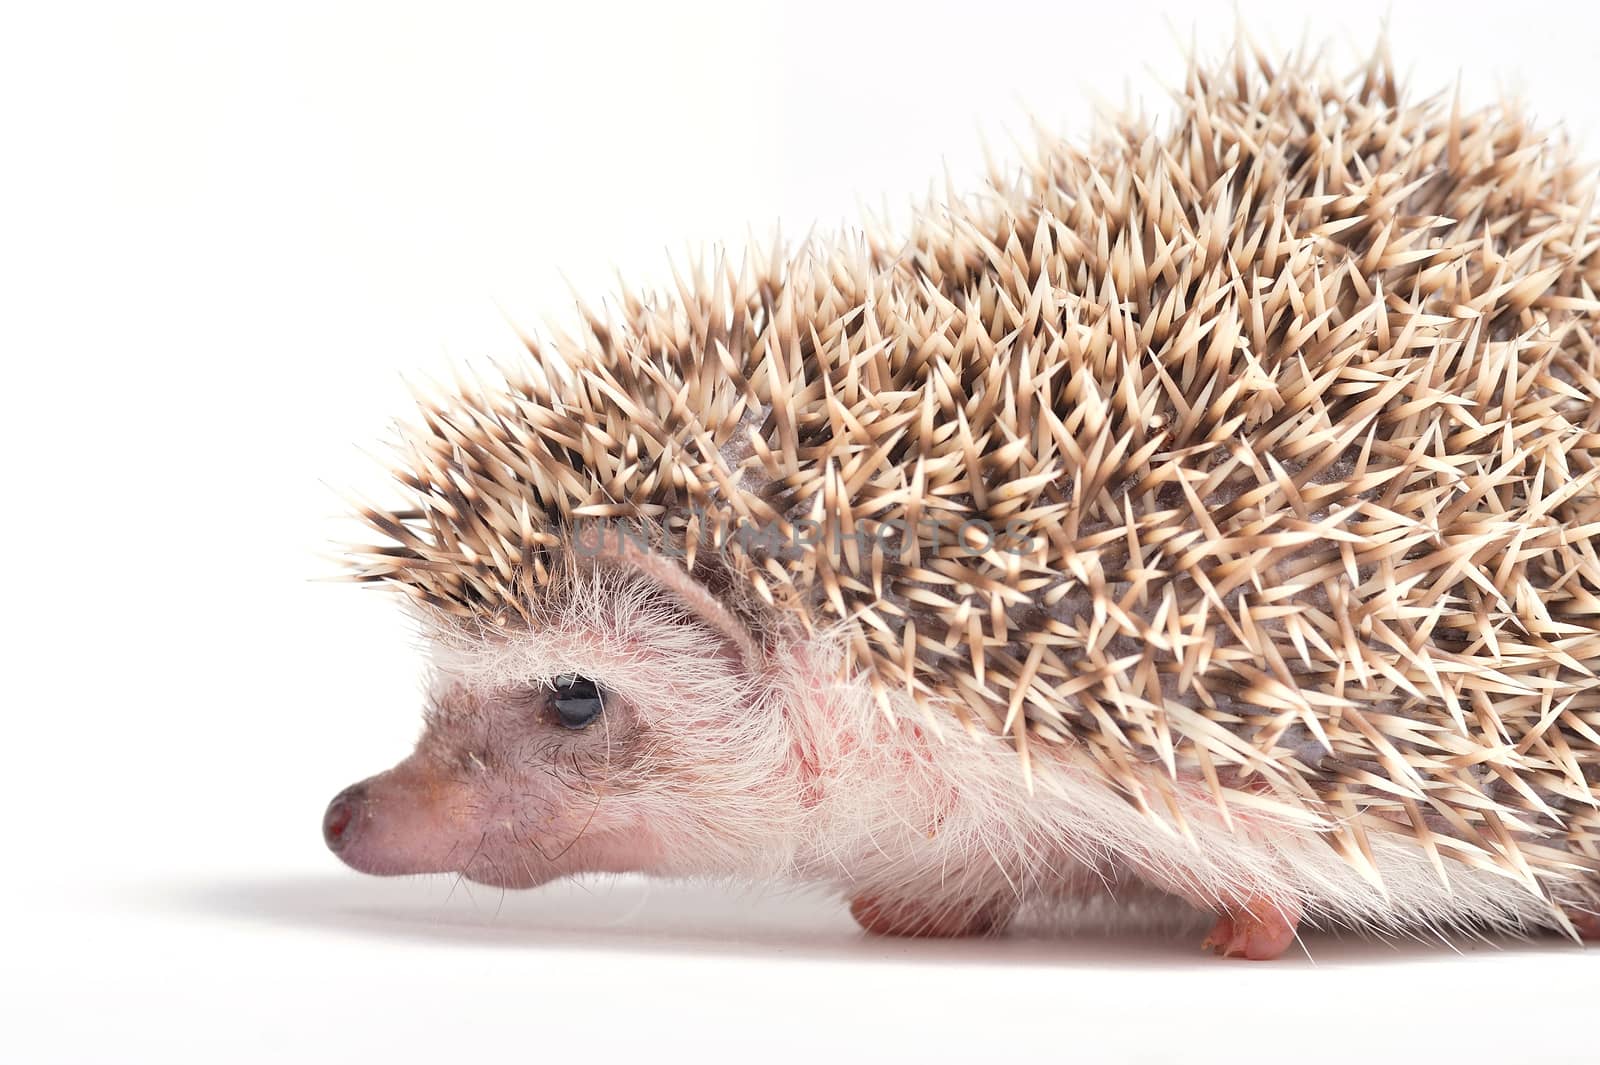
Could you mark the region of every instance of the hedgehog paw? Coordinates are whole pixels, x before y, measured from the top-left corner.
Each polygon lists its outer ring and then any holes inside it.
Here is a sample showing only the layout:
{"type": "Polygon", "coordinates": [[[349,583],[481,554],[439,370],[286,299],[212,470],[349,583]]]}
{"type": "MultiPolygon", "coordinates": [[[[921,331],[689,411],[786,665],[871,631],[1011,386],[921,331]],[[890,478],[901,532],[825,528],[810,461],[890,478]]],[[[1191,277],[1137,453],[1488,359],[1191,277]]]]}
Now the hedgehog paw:
{"type": "Polygon", "coordinates": [[[1220,914],[1216,924],[1202,944],[1202,949],[1209,949],[1223,957],[1256,960],[1269,960],[1280,956],[1294,940],[1299,917],[1298,908],[1261,899],[1250,899],[1237,906],[1229,908],[1220,914]]]}
{"type": "Polygon", "coordinates": [[[929,938],[949,938],[990,935],[1002,931],[1012,916],[1013,908],[997,900],[974,905],[944,905],[895,899],[882,899],[870,894],[853,897],[849,910],[862,929],[872,935],[929,938]]]}

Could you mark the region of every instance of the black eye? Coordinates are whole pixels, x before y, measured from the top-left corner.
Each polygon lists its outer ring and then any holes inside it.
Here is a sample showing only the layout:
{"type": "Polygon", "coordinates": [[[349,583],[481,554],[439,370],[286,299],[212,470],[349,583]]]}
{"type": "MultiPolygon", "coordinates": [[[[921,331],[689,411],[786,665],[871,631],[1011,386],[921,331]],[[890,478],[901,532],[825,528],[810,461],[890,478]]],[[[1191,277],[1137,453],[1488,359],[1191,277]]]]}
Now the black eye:
{"type": "Polygon", "coordinates": [[[593,680],[575,675],[564,675],[556,678],[552,683],[553,690],[552,703],[563,726],[570,729],[581,729],[592,723],[600,714],[603,708],[601,692],[593,680]]]}

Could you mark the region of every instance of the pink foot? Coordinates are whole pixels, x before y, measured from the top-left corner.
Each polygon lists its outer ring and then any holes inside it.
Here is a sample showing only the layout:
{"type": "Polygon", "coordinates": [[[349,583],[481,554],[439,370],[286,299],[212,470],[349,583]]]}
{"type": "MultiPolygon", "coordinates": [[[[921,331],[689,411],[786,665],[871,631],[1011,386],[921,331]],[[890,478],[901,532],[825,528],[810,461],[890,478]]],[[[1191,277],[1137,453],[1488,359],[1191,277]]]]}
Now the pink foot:
{"type": "Polygon", "coordinates": [[[1299,918],[1298,908],[1292,904],[1280,904],[1261,899],[1251,899],[1220,914],[1215,926],[1202,944],[1202,949],[1210,949],[1222,957],[1240,957],[1252,960],[1269,960],[1280,956],[1293,941],[1299,918]]]}
{"type": "Polygon", "coordinates": [[[1012,917],[1012,909],[999,901],[972,906],[942,907],[935,908],[915,901],[883,900],[871,895],[862,895],[851,899],[850,909],[852,916],[865,931],[874,935],[930,938],[949,938],[985,935],[1001,931],[1012,917]]]}

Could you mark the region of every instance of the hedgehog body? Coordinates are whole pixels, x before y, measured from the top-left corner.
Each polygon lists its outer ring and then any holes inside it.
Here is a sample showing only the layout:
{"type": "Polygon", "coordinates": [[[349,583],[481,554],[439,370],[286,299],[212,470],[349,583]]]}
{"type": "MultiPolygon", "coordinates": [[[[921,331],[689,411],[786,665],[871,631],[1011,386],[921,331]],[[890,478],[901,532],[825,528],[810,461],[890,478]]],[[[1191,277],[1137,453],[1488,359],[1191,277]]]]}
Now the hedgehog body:
{"type": "Polygon", "coordinates": [[[388,858],[354,861],[356,826],[376,824],[370,788],[409,788],[465,750],[483,779],[424,818],[435,837],[504,824],[487,880],[521,884],[587,868],[819,880],[842,888],[874,931],[949,933],[999,928],[1022,899],[1152,891],[1216,911],[1221,950],[1261,957],[1283,949],[1299,917],[1401,931],[1450,926],[1589,930],[1600,903],[1600,683],[1600,471],[1600,230],[1591,224],[1592,175],[1511,109],[1464,114],[1450,98],[1406,102],[1381,56],[1348,82],[1297,59],[1280,68],[1240,50],[1230,65],[1191,69],[1170,129],[1124,122],[1083,150],[1048,139],[1021,178],[921,213],[908,240],[864,234],[698,270],[669,294],[623,294],[614,314],[585,313],[585,335],[539,343],[505,381],[428,403],[402,443],[407,507],[363,512],[386,542],[357,552],[358,576],[404,589],[438,643],[433,725],[415,757],[329,810],[330,837],[358,867],[397,872],[428,864],[395,827],[388,858]],[[553,750],[569,801],[543,792],[534,813],[510,798],[553,750]],[[611,732],[605,748],[574,748],[591,702],[611,732]],[[575,841],[528,860],[521,837],[575,841]],[[537,744],[516,729],[565,726],[537,744]]]}

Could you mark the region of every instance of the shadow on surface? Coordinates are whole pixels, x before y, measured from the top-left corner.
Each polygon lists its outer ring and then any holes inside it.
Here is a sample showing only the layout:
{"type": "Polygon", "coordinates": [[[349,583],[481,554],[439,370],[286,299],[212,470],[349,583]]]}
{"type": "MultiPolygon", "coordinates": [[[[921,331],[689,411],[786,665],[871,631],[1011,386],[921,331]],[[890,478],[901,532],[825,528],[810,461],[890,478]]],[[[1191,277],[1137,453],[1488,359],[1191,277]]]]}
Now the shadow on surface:
{"type": "MultiPolygon", "coordinates": [[[[1070,968],[1162,968],[1252,964],[1216,959],[1198,950],[1205,922],[1159,927],[1107,928],[1108,916],[1091,914],[1075,928],[1047,928],[1033,921],[999,938],[944,941],[881,939],[860,934],[840,903],[806,894],[742,892],[710,885],[654,882],[632,877],[557,883],[533,891],[505,892],[441,878],[378,879],[337,874],[156,887],[147,897],[160,908],[240,922],[261,923],[340,933],[487,947],[740,955],[784,955],[809,959],[971,965],[1040,965],[1070,968]]],[[[1267,968],[1405,963],[1425,960],[1577,949],[1556,937],[1532,942],[1506,940],[1418,943],[1312,934],[1300,948],[1267,968]]]]}

